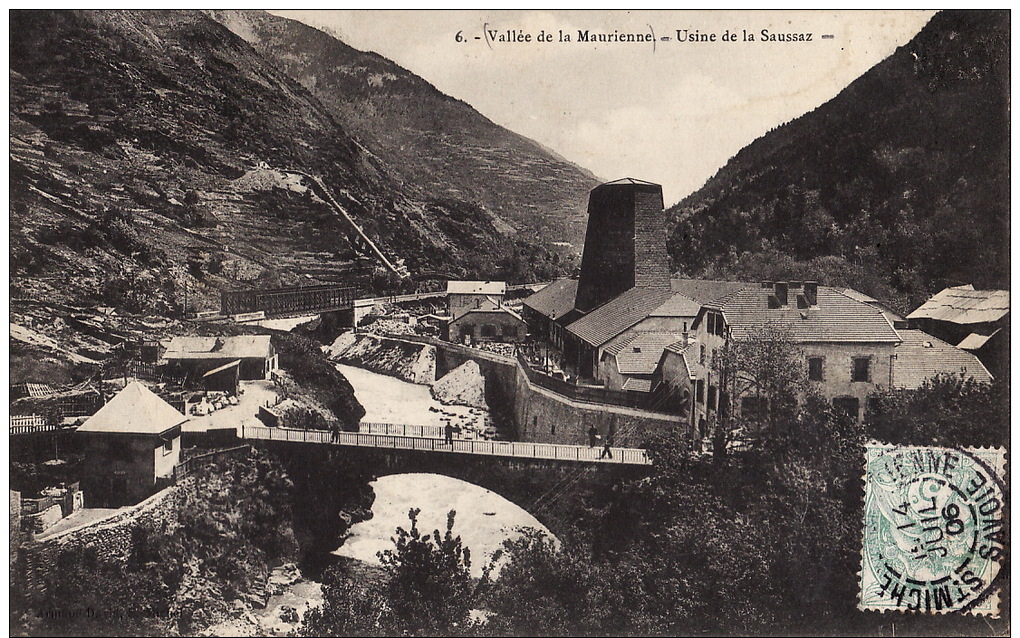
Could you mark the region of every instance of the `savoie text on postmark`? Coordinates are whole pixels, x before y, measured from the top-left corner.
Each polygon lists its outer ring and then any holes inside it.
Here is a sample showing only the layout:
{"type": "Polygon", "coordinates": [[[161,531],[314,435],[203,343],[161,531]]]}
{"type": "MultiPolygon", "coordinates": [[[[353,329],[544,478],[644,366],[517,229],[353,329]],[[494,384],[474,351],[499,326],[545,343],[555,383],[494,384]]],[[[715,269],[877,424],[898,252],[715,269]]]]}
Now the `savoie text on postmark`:
{"type": "Polygon", "coordinates": [[[866,450],[864,520],[859,608],[865,610],[940,613],[962,612],[998,615],[998,598],[994,585],[1006,543],[1003,530],[1005,456],[1003,449],[957,449],[869,444],[866,450]]]}

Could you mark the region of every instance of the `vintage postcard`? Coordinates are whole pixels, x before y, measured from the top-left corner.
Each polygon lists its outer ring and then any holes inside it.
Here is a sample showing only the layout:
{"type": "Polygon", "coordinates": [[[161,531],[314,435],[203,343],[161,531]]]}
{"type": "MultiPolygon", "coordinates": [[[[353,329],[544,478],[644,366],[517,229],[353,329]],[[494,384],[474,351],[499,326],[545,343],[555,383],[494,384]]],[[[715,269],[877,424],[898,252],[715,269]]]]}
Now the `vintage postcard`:
{"type": "Polygon", "coordinates": [[[1010,12],[973,10],[45,10],[9,10],[9,570],[11,635],[464,635],[1001,635],[1010,633],[1010,12]]]}

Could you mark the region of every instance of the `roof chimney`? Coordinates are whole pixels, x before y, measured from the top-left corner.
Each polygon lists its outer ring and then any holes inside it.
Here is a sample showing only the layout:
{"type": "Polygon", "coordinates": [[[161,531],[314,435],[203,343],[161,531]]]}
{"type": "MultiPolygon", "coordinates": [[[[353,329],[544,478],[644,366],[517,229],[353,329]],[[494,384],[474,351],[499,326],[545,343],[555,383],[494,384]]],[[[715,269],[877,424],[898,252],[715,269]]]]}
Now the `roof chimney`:
{"type": "Polygon", "coordinates": [[[818,281],[805,281],[803,285],[804,296],[806,301],[809,306],[817,306],[818,281]]]}
{"type": "Polygon", "coordinates": [[[788,282],[779,282],[777,281],[774,286],[774,293],[778,303],[779,307],[786,307],[788,304],[788,282]]]}

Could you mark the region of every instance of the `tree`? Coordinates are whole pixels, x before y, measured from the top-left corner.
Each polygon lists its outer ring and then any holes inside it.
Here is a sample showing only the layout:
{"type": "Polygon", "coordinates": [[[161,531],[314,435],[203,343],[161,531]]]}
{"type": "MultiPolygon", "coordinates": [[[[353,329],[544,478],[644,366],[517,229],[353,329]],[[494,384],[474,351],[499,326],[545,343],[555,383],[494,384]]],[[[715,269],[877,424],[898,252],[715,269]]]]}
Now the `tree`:
{"type": "Polygon", "coordinates": [[[886,443],[913,445],[974,446],[1008,445],[1010,428],[1009,409],[1009,382],[997,380],[990,384],[976,382],[972,378],[949,374],[940,374],[913,390],[896,390],[874,395],[865,418],[865,426],[869,436],[886,443]]]}
{"type": "Polygon", "coordinates": [[[346,575],[336,568],[332,568],[324,575],[323,594],[323,606],[313,609],[306,615],[298,633],[305,636],[366,636],[387,635],[395,632],[391,630],[391,608],[385,596],[374,588],[346,575]]]}
{"type": "Polygon", "coordinates": [[[488,626],[495,634],[534,635],[647,634],[654,628],[647,619],[646,604],[650,598],[642,582],[642,574],[651,567],[637,556],[629,554],[624,558],[614,555],[607,560],[594,561],[590,554],[578,548],[563,550],[544,532],[528,528],[517,538],[507,540],[493,558],[493,563],[506,558],[498,579],[490,584],[484,600],[493,613],[488,626]]]}
{"type": "Polygon", "coordinates": [[[380,552],[379,557],[390,576],[387,592],[395,621],[400,628],[415,634],[447,635],[464,627],[467,623],[473,597],[473,589],[470,576],[470,550],[463,545],[460,537],[452,533],[456,513],[453,509],[448,513],[446,531],[442,536],[437,528],[432,534],[422,535],[417,526],[417,517],[421,510],[412,508],[409,512],[410,530],[397,527],[393,549],[380,552]]]}
{"type": "Polygon", "coordinates": [[[717,453],[725,450],[725,439],[736,425],[752,431],[775,433],[785,423],[791,423],[795,416],[798,403],[805,390],[803,363],[803,354],[793,343],[788,330],[776,324],[765,324],[748,328],[739,339],[728,336],[723,348],[715,353],[713,369],[719,375],[721,390],[729,402],[751,397],[756,400],[757,408],[753,413],[742,410],[737,419],[733,419],[733,411],[726,401],[720,401],[721,427],[717,427],[717,453]]]}

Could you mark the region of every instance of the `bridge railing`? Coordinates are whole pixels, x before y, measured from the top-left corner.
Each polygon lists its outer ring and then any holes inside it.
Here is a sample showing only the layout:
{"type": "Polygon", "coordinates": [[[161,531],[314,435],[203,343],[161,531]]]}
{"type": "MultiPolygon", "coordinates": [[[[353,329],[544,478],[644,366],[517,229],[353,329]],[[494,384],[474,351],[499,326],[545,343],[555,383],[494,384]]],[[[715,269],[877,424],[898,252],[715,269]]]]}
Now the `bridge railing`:
{"type": "Polygon", "coordinates": [[[441,438],[431,438],[355,432],[337,432],[242,425],[241,438],[304,443],[335,444],[343,446],[364,447],[511,457],[639,465],[649,465],[650,462],[644,449],[611,447],[612,457],[602,458],[603,448],[545,443],[454,439],[451,445],[441,438]]]}
{"type": "Polygon", "coordinates": [[[419,425],[387,423],[360,422],[358,432],[362,434],[377,434],[433,438],[444,438],[444,426],[439,426],[419,425]]]}

